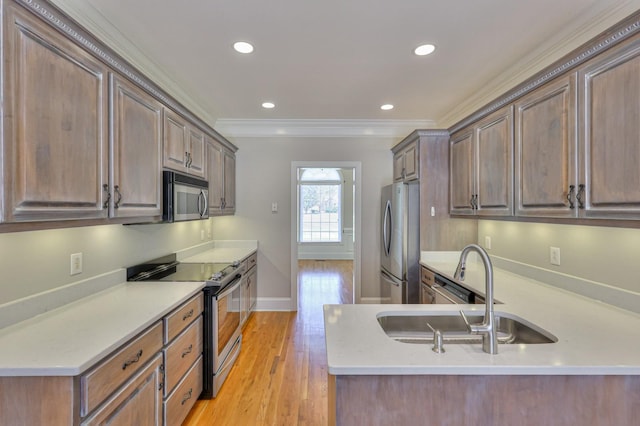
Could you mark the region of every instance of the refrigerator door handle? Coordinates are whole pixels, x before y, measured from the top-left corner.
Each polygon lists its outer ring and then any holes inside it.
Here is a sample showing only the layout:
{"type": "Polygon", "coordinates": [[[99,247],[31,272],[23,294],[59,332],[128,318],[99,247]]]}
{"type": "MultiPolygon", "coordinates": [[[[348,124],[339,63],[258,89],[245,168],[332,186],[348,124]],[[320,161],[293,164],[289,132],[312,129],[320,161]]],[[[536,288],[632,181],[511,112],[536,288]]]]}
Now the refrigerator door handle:
{"type": "Polygon", "coordinates": [[[391,209],[391,204],[390,200],[387,200],[385,208],[383,224],[383,243],[386,256],[390,256],[391,242],[391,231],[393,228],[393,219],[391,209]],[[389,223],[389,227],[387,226],[389,223]]]}
{"type": "Polygon", "coordinates": [[[388,282],[397,287],[399,287],[401,284],[402,283],[392,277],[387,273],[385,271],[381,271],[381,275],[384,280],[388,282]]]}

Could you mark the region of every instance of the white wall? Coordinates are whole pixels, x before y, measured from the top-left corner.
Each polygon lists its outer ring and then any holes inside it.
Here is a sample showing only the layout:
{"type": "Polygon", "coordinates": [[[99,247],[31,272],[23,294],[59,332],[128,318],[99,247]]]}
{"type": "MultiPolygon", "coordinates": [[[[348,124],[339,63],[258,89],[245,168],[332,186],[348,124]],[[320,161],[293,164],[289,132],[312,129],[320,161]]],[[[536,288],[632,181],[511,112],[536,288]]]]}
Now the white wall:
{"type": "Polygon", "coordinates": [[[497,256],[567,275],[601,283],[638,293],[640,293],[640,263],[637,258],[640,251],[640,229],[551,224],[538,223],[480,220],[478,232],[480,244],[484,246],[485,236],[490,236],[492,248],[488,253],[497,256]],[[551,265],[549,261],[549,250],[551,246],[561,248],[560,266],[551,265]]]}
{"type": "Polygon", "coordinates": [[[200,243],[200,229],[206,229],[211,225],[207,220],[172,224],[138,225],[127,226],[119,225],[110,225],[0,234],[0,305],[6,303],[92,277],[195,245],[200,243]],[[83,252],[83,271],[80,275],[69,276],[70,254],[83,252]]]}
{"type": "Polygon", "coordinates": [[[390,138],[313,138],[239,138],[232,141],[240,148],[237,154],[237,202],[235,217],[211,218],[214,236],[221,239],[255,239],[259,240],[258,277],[259,297],[290,299],[291,295],[291,221],[296,219],[291,217],[291,163],[295,161],[359,161],[362,165],[362,266],[362,298],[379,297],[379,283],[378,279],[380,238],[378,233],[380,193],[381,187],[392,181],[392,156],[390,148],[397,140],[390,138]],[[279,213],[271,213],[271,204],[278,201],[279,213]]]}

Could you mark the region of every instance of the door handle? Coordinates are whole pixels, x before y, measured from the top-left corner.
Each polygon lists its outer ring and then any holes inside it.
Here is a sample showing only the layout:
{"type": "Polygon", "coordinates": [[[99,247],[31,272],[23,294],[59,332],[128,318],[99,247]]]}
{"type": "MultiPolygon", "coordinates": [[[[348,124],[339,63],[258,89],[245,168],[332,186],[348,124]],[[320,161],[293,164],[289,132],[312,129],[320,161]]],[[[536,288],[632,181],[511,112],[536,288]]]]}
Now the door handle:
{"type": "Polygon", "coordinates": [[[387,223],[389,223],[389,228],[393,228],[393,218],[391,214],[391,203],[388,199],[385,206],[385,212],[383,222],[383,243],[386,256],[390,256],[391,238],[391,229],[388,230],[387,223]]]}

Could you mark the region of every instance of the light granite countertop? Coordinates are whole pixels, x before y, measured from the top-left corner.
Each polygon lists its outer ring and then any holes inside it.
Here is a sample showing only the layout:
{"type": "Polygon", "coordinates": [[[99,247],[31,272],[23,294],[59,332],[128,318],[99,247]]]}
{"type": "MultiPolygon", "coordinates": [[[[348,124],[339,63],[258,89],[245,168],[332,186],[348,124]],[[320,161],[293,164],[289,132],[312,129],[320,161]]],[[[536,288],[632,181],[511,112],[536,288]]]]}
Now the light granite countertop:
{"type": "MultiPolygon", "coordinates": [[[[519,317],[549,332],[559,340],[555,343],[499,345],[499,353],[493,356],[483,352],[480,344],[445,344],[446,353],[434,353],[429,344],[413,344],[397,342],[386,335],[377,321],[377,317],[383,315],[423,315],[446,314],[459,315],[459,310],[484,312],[484,305],[325,305],[324,313],[329,374],[338,375],[405,375],[409,374],[502,375],[640,375],[640,315],[547,285],[541,282],[494,267],[495,297],[505,303],[495,305],[495,312],[519,317]]],[[[459,256],[457,252],[423,252],[420,264],[449,277],[453,275],[459,256]]],[[[468,261],[465,285],[484,294],[485,271],[481,263],[468,261]]]]}

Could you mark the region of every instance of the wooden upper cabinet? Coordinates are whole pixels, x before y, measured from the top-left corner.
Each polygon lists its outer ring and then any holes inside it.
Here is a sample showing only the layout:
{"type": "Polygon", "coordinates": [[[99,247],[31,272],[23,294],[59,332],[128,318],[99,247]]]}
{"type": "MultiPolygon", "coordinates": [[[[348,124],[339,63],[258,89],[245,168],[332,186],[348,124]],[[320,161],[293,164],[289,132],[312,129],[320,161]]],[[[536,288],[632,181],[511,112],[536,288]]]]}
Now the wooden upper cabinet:
{"type": "Polygon", "coordinates": [[[235,214],[235,154],[225,148],[219,143],[210,137],[206,137],[207,161],[207,172],[209,184],[209,215],[235,214]]]}
{"type": "Polygon", "coordinates": [[[161,216],[162,210],[162,106],[155,99],[122,78],[111,75],[111,90],[113,118],[113,129],[112,133],[113,145],[113,175],[110,189],[111,197],[110,203],[111,215],[115,217],[127,217],[138,216],[142,217],[161,216]]]}
{"type": "Polygon", "coordinates": [[[215,141],[207,136],[206,151],[207,149],[207,165],[209,189],[209,214],[212,215],[221,214],[224,198],[224,164],[222,147],[215,141]]]}
{"type": "Polygon", "coordinates": [[[232,214],[235,212],[236,184],[236,163],[235,154],[225,149],[223,153],[224,159],[224,210],[225,214],[232,214]]]}
{"type": "Polygon", "coordinates": [[[589,62],[579,70],[579,81],[584,90],[580,95],[580,103],[584,110],[581,114],[580,133],[581,148],[580,165],[581,163],[580,183],[585,185],[582,197],[582,215],[586,217],[615,218],[638,218],[640,211],[640,37],[636,37],[623,45],[589,62]]]}
{"type": "Polygon", "coordinates": [[[477,155],[476,156],[476,210],[478,215],[513,215],[513,109],[509,106],[498,111],[479,122],[475,130],[477,155]]]}
{"type": "Polygon", "coordinates": [[[204,134],[200,130],[193,128],[189,128],[189,151],[188,174],[195,175],[204,178],[206,175],[205,147],[204,134]]]}
{"type": "Polygon", "coordinates": [[[205,151],[204,134],[192,125],[185,119],[169,109],[165,107],[164,112],[164,167],[203,178],[205,177],[205,151]]]}
{"type": "Polygon", "coordinates": [[[393,165],[393,177],[395,182],[407,182],[419,179],[419,172],[420,168],[419,159],[419,144],[416,142],[407,146],[400,151],[394,154],[393,165]]]}
{"type": "Polygon", "coordinates": [[[474,171],[475,167],[474,154],[474,133],[473,129],[466,129],[452,135],[450,145],[450,214],[460,214],[471,215],[475,213],[474,202],[475,193],[474,184],[474,171]]]}
{"type": "Polygon", "coordinates": [[[186,172],[187,168],[189,148],[189,134],[186,120],[169,109],[165,108],[163,117],[164,129],[164,152],[163,161],[164,167],[179,171],[186,172]]]}
{"type": "Polygon", "coordinates": [[[578,189],[577,160],[576,74],[572,73],[537,89],[515,103],[515,213],[520,216],[576,217],[578,210],[574,198],[578,189]]]}
{"type": "Polygon", "coordinates": [[[83,50],[19,7],[7,4],[5,8],[4,48],[4,127],[3,144],[4,186],[3,220],[10,222],[94,218],[105,218],[108,212],[103,206],[106,199],[104,188],[108,178],[108,84],[106,67],[83,50]]]}
{"type": "Polygon", "coordinates": [[[450,214],[472,215],[471,214],[496,216],[513,215],[513,114],[511,106],[497,111],[474,125],[453,135],[450,144],[450,214]]]}

